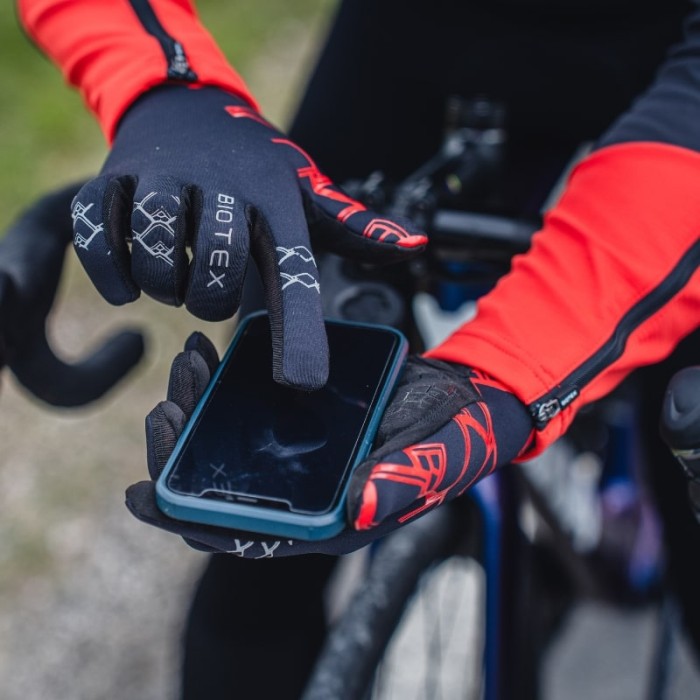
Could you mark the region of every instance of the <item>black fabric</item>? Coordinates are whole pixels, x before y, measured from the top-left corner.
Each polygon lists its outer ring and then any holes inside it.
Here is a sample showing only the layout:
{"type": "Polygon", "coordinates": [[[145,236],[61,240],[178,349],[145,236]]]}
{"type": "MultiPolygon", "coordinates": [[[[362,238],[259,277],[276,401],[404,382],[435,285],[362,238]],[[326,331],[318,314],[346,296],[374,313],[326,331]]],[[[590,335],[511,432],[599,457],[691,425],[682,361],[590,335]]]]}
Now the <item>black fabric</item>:
{"type": "Polygon", "coordinates": [[[384,413],[372,455],[375,462],[397,450],[427,438],[448,422],[460,409],[479,400],[479,394],[472,386],[468,368],[420,357],[410,357],[407,361],[394,397],[384,413]]]}
{"type": "Polygon", "coordinates": [[[210,376],[214,373],[218,366],[219,362],[218,352],[212,342],[201,332],[194,332],[187,339],[185,345],[185,351],[194,351],[198,353],[206,363],[210,376]]]}
{"type": "Polygon", "coordinates": [[[176,357],[171,367],[168,389],[168,400],[159,403],[146,417],[145,424],[148,468],[151,479],[157,479],[171,454],[187,420],[191,415],[198,399],[203,393],[211,377],[219,363],[218,353],[209,339],[200,332],[190,334],[185,344],[185,350],[176,357]]]}
{"type": "MultiPolygon", "coordinates": [[[[680,0],[631,3],[539,2],[433,2],[428,10],[420,0],[346,0],[340,7],[289,132],[293,139],[314,155],[321,168],[338,182],[380,169],[395,179],[404,177],[435,153],[441,142],[444,111],[448,96],[455,94],[467,97],[484,94],[505,104],[507,115],[509,164],[504,185],[506,201],[514,208],[536,211],[568,159],[582,142],[597,140],[651,83],[670,46],[681,39],[683,19],[697,4],[680,0]]],[[[615,140],[630,140],[634,135],[616,131],[615,140]]]]}
{"type": "Polygon", "coordinates": [[[185,416],[190,417],[199,399],[208,385],[211,375],[207,362],[197,351],[192,350],[183,352],[177,355],[172,364],[170,374],[168,389],[168,402],[173,402],[181,409],[185,416]]]}
{"type": "Polygon", "coordinates": [[[17,218],[0,242],[0,368],[7,363],[20,383],[41,400],[56,406],[78,406],[98,399],[131,370],[143,355],[144,343],[141,333],[129,330],[116,334],[85,358],[73,364],[67,364],[55,355],[46,338],[45,322],[53,304],[63,265],[65,250],[72,237],[72,225],[69,213],[69,204],[79,186],[73,185],[44,197],[17,218]]]}
{"type": "Polygon", "coordinates": [[[149,475],[152,480],[156,480],[159,476],[173,451],[178,438],[185,426],[187,417],[181,408],[173,402],[163,400],[146,417],[145,422],[147,461],[149,475]]]}
{"type": "Polygon", "coordinates": [[[411,361],[407,375],[398,386],[380,427],[377,447],[352,475],[347,502],[348,521],[359,527],[375,527],[377,523],[404,522],[458,496],[499,467],[509,463],[519,454],[533,433],[532,419],[526,407],[511,393],[491,385],[487,378],[470,375],[466,367],[421,358],[411,361]],[[363,511],[367,505],[371,514],[371,523],[364,522],[363,511]]]}
{"type": "MultiPolygon", "coordinates": [[[[667,445],[674,451],[687,451],[699,449],[700,444],[700,366],[696,364],[683,369],[672,378],[665,393],[661,412],[660,425],[660,433],[667,445]]],[[[700,478],[700,460],[690,459],[685,462],[689,476],[700,478]]]]}
{"type": "Polygon", "coordinates": [[[684,40],[674,46],[659,71],[651,88],[637,100],[633,107],[621,116],[600,141],[599,146],[632,141],[657,141],[700,151],[700,128],[697,123],[700,112],[700,5],[693,3],[694,9],[688,13],[684,26],[684,40]]]}
{"type": "Polygon", "coordinates": [[[250,252],[255,256],[264,282],[274,341],[273,374],[277,382],[307,389],[320,388],[328,377],[328,351],[322,319],[318,274],[310,243],[308,227],[315,228],[317,243],[378,262],[409,257],[423,248],[426,238],[407,221],[404,226],[382,219],[342,193],[317,168],[308,155],[239,99],[214,88],[190,89],[182,86],[159,87],[141,97],[121,120],[112,149],[100,176],[81,189],[73,203],[76,252],[96,287],[114,305],[136,300],[141,290],[161,302],[184,306],[197,317],[211,321],[227,319],[237,311],[250,252]]]}

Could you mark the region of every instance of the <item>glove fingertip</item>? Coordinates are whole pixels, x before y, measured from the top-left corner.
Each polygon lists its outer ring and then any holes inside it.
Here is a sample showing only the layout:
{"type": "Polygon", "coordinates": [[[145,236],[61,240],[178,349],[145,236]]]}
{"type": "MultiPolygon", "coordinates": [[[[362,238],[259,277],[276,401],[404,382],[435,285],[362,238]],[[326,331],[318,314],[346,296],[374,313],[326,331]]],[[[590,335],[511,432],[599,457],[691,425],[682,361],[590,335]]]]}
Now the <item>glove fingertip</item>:
{"type": "Polygon", "coordinates": [[[307,391],[314,391],[322,388],[327,383],[329,375],[329,350],[325,327],[320,308],[317,314],[309,312],[302,321],[298,315],[292,323],[276,322],[271,314],[272,348],[272,368],[273,378],[278,384],[307,391]]]}
{"type": "Polygon", "coordinates": [[[125,492],[125,505],[132,514],[140,520],[145,520],[152,523],[153,518],[146,514],[152,511],[154,498],[155,486],[152,481],[142,481],[129,485],[125,492]]]}
{"type": "Polygon", "coordinates": [[[195,331],[187,339],[184,347],[185,351],[192,351],[197,353],[202,356],[211,374],[213,374],[220,362],[218,353],[212,341],[203,333],[199,331],[195,331]]]}
{"type": "Polygon", "coordinates": [[[71,215],[73,220],[73,245],[80,261],[99,293],[112,305],[123,305],[136,300],[140,295],[140,288],[131,276],[131,258],[126,239],[131,236],[131,215],[133,192],[135,179],[127,176],[117,177],[102,175],[83,186],[72,201],[71,215]]]}
{"type": "Polygon", "coordinates": [[[180,407],[186,416],[190,416],[200,398],[204,392],[211,378],[210,370],[204,357],[195,351],[185,351],[177,355],[172,363],[169,382],[167,399],[180,407]]]}
{"type": "Polygon", "coordinates": [[[273,377],[274,381],[284,386],[307,391],[315,391],[324,387],[328,380],[329,372],[327,362],[325,364],[311,363],[304,365],[296,364],[290,367],[277,367],[273,366],[273,377]]]}
{"type": "Polygon", "coordinates": [[[318,216],[311,228],[314,238],[323,248],[360,261],[378,263],[391,263],[410,258],[422,252],[428,243],[428,237],[409,220],[399,217],[387,218],[368,210],[360,210],[341,220],[335,219],[324,212],[318,216]]]}
{"type": "Polygon", "coordinates": [[[410,234],[393,242],[397,247],[410,250],[417,253],[419,248],[421,250],[428,244],[428,236],[421,234],[410,234]]]}
{"type": "Polygon", "coordinates": [[[162,401],[146,416],[145,423],[147,462],[149,474],[154,481],[158,478],[166,464],[184,427],[186,420],[186,416],[178,405],[170,401],[162,401]]]}

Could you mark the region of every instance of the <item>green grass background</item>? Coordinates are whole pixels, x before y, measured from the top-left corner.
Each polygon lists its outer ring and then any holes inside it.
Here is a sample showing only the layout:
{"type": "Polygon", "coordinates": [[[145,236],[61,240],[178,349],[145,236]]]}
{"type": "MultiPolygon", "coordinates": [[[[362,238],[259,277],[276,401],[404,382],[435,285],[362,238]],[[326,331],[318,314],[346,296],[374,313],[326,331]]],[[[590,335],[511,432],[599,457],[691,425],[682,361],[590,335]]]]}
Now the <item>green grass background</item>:
{"type": "MultiPolygon", "coordinates": [[[[45,58],[22,31],[17,20],[13,0],[2,0],[0,6],[0,148],[0,233],[15,215],[39,194],[56,186],[97,172],[106,154],[106,147],[101,132],[76,91],[65,84],[59,70],[45,58]]],[[[285,24],[292,22],[309,26],[309,31],[316,31],[334,5],[332,0],[200,0],[197,4],[201,18],[232,62],[247,79],[249,68],[285,24]]],[[[283,121],[285,114],[269,115],[283,121]]],[[[270,108],[273,112],[281,108],[274,103],[270,108]]],[[[264,108],[265,96],[260,95],[264,108]]]]}

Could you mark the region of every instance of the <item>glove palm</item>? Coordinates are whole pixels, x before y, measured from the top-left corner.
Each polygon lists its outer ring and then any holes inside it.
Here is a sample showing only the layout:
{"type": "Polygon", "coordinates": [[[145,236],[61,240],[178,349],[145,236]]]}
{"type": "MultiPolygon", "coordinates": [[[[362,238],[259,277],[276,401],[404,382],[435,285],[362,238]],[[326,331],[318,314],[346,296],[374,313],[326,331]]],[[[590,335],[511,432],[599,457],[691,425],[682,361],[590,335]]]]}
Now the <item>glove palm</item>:
{"type": "Polygon", "coordinates": [[[150,480],[133,485],[127,491],[127,507],[141,520],[184,537],[191,546],[207,551],[233,553],[240,556],[258,558],[312,553],[341,554],[360,548],[432,508],[463,493],[468,487],[517,455],[531,434],[532,425],[528,412],[514,396],[486,377],[473,373],[468,368],[416,357],[411,358],[381,424],[375,449],[351,478],[347,508],[349,526],[339,535],[324,541],[279,540],[273,537],[174,520],[161,513],[156,504],[154,485],[218,362],[217,352],[202,334],[194,334],[173,363],[167,400],[159,404],[146,419],[147,451],[150,480]]]}

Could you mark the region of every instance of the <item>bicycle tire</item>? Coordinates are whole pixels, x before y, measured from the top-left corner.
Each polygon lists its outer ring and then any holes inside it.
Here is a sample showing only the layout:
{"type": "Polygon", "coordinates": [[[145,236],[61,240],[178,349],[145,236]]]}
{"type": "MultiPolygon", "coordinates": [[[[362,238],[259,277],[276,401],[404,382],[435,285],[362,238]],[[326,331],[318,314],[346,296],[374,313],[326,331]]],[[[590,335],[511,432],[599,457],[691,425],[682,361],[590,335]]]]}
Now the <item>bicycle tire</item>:
{"type": "MultiPolygon", "coordinates": [[[[400,529],[387,538],[372,558],[366,577],[329,635],[302,698],[306,700],[365,700],[396,697],[410,700],[409,687],[417,698],[479,697],[481,690],[481,657],[472,644],[454,644],[451,640],[422,635],[410,629],[425,602],[443,604],[442,596],[434,591],[434,586],[442,586],[441,576],[473,576],[478,566],[470,555],[463,514],[459,508],[450,505],[439,508],[413,523],[400,529]],[[454,659],[455,653],[469,655],[474,671],[466,681],[468,693],[454,689],[454,673],[446,674],[442,664],[435,664],[435,654],[446,652],[444,660],[451,670],[463,671],[465,666],[454,659]],[[426,659],[421,659],[417,649],[413,648],[409,656],[402,650],[417,640],[426,643],[426,659]],[[441,688],[446,683],[450,686],[445,694],[441,688]]],[[[459,625],[459,612],[453,603],[445,609],[452,626],[459,625]]],[[[470,633],[483,628],[483,618],[475,625],[473,618],[461,626],[470,633]]],[[[428,621],[439,634],[446,630],[435,616],[428,621]]],[[[452,592],[471,590],[452,581],[448,586],[452,592]]],[[[483,605],[477,602],[477,615],[483,615],[483,605]]],[[[483,581],[478,581],[479,587],[484,588],[483,581]]]]}

